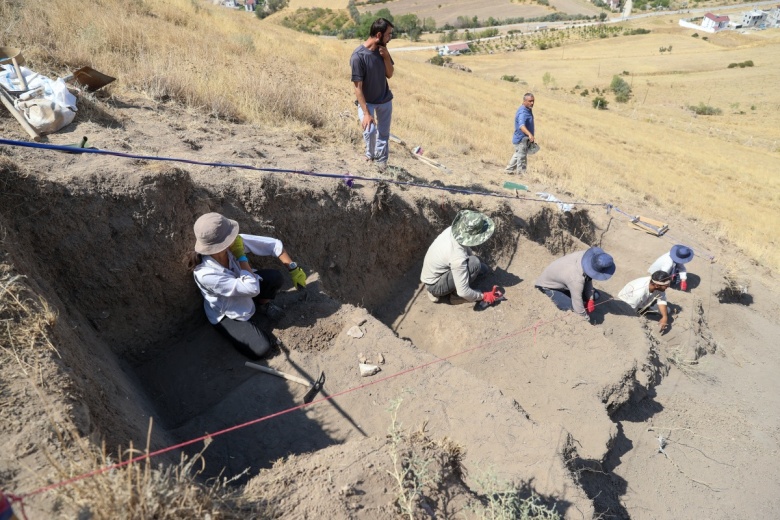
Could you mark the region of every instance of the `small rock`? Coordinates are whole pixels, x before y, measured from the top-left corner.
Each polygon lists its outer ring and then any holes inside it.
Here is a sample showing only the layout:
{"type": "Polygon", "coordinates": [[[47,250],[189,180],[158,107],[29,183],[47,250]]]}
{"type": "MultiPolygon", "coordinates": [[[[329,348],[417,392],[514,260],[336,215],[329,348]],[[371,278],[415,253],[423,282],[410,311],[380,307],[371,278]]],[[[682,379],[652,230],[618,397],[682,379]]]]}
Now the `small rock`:
{"type": "Polygon", "coordinates": [[[358,357],[359,361],[359,363],[364,364],[367,362],[367,359],[365,355],[361,352],[358,357]]]}
{"type": "Polygon", "coordinates": [[[364,335],[363,331],[361,330],[359,326],[353,326],[347,331],[347,335],[348,335],[354,338],[362,338],[364,335]]]}
{"type": "Polygon", "coordinates": [[[375,365],[361,363],[359,365],[360,375],[363,377],[368,377],[377,373],[382,369],[375,365]]]}
{"type": "Polygon", "coordinates": [[[385,359],[382,353],[379,353],[377,358],[378,362],[378,364],[383,364],[385,363],[385,359]]]}

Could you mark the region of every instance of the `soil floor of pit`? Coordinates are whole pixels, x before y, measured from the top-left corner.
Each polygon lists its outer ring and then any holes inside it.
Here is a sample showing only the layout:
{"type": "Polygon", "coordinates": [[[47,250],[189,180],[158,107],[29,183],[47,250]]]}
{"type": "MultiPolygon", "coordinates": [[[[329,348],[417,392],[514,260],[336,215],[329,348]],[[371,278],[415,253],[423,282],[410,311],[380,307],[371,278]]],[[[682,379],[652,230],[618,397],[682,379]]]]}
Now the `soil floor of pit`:
{"type": "MultiPolygon", "coordinates": [[[[270,174],[190,166],[176,171],[153,162],[2,148],[4,158],[20,169],[5,191],[4,221],[16,269],[31,277],[60,313],[58,336],[65,354],[85,433],[132,439],[143,445],[148,417],[154,416],[156,448],[217,431],[300,405],[307,388],[245,367],[245,359],[222,340],[200,315],[198,296],[177,258],[190,241],[191,217],[208,210],[229,212],[254,230],[281,238],[311,275],[308,289],[300,294],[287,286],[278,299],[287,316],[271,326],[280,343],[265,365],[313,380],[323,370],[328,378],[320,397],[339,396],[215,438],[206,451],[207,475],[237,474],[249,466],[247,494],[285,497],[278,505],[281,516],[392,517],[393,488],[385,473],[391,402],[399,402],[400,424],[463,444],[470,486],[486,473],[524,483],[550,501],[568,518],[772,518],[780,506],[777,459],[780,437],[779,291],[774,274],[745,262],[751,293],[741,304],[723,301],[724,269],[734,253],[691,223],[666,215],[672,231],[661,238],[638,232],[597,206],[588,212],[587,244],[565,228],[555,206],[390,187],[388,196],[367,180],[348,190],[337,180],[286,178],[273,185],[270,174]],[[481,289],[501,285],[508,299],[482,312],[467,304],[429,302],[417,281],[427,242],[446,226],[446,216],[463,207],[475,207],[504,218],[502,247],[476,252],[490,259],[492,272],[478,282],[481,289]],[[613,279],[595,284],[603,296],[590,326],[570,313],[561,313],[533,287],[536,278],[555,257],[598,244],[613,255],[619,268],[613,279]],[[717,257],[715,264],[700,255],[690,264],[689,292],[669,291],[672,330],[661,335],[655,322],[628,315],[613,299],[626,282],[645,275],[647,266],[678,240],[717,257]],[[102,243],[107,257],[127,271],[138,261],[137,283],[115,284],[99,273],[101,266],[81,252],[85,270],[70,270],[57,247],[36,258],[25,254],[43,240],[61,240],[58,246],[91,251],[102,243]],[[66,219],[94,213],[112,220],[104,241],[89,236],[103,232],[95,221],[71,227],[66,219]],[[383,371],[369,379],[358,376],[359,357],[378,363],[383,371]],[[79,302],[88,271],[95,270],[94,300],[79,302]],[[177,255],[147,265],[169,242],[177,255]],[[401,247],[391,263],[385,242],[401,247]],[[295,222],[285,225],[284,196],[295,222]],[[276,459],[296,455],[279,468],[269,470],[276,459]],[[357,325],[361,339],[346,334],[357,325]],[[173,318],[160,311],[183,310],[173,318]]],[[[49,140],[62,145],[83,134],[102,148],[202,160],[246,162],[266,167],[373,175],[354,146],[283,134],[250,135],[245,128],[135,101],[107,108],[111,121],[78,121],[49,140]]],[[[19,396],[29,395],[25,378],[8,379],[2,392],[14,410],[3,424],[5,476],[24,491],[37,482],[21,465],[45,472],[45,457],[33,447],[40,436],[41,410],[19,396]]],[[[504,179],[499,164],[484,164],[469,158],[438,158],[454,172],[446,176],[393,148],[390,164],[406,179],[499,191],[504,179]]],[[[542,154],[531,159],[530,191],[545,191],[542,154]]],[[[0,134],[17,137],[14,120],[0,117],[0,134]]]]}

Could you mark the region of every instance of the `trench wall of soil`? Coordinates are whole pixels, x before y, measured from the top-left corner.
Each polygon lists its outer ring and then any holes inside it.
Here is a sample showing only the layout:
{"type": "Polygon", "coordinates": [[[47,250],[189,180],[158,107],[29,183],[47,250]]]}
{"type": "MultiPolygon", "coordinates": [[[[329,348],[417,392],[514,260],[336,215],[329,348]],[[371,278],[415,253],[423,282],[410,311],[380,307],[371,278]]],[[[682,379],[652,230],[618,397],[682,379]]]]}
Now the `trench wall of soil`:
{"type": "MultiPolygon", "coordinates": [[[[92,359],[115,366],[102,369],[127,392],[133,385],[116,366],[114,356],[136,364],[155,357],[167,342],[205,323],[201,298],[182,260],[193,244],[192,224],[203,212],[218,211],[240,223],[242,232],[278,237],[307,272],[318,272],[324,290],[338,300],[370,309],[380,304],[389,292],[398,291],[397,280],[422,259],[429,244],[451,221],[459,208],[449,201],[398,196],[384,184],[352,190],[341,184],[311,184],[264,177],[247,182],[194,175],[179,168],[156,169],[142,165],[134,173],[117,173],[97,167],[90,176],[47,176],[31,174],[5,158],[0,167],[0,215],[16,238],[16,245],[35,266],[28,266],[58,304],[58,312],[70,323],[83,323],[79,340],[64,340],[70,350],[84,349],[85,342],[101,355],[92,359]]],[[[491,244],[479,252],[488,259],[506,253],[517,241],[517,222],[505,204],[478,208],[495,217],[499,227],[491,244]]],[[[120,413],[106,402],[106,395],[113,395],[119,407],[126,405],[118,392],[84,385],[83,392],[93,426],[105,432],[117,431],[114,424],[101,425],[106,416],[120,413]],[[110,409],[97,413],[93,406],[110,409]]],[[[275,260],[264,260],[269,267],[280,267],[275,260]]],[[[140,394],[136,400],[141,410],[146,406],[140,394]]],[[[141,440],[146,424],[138,425],[141,440]]],[[[127,439],[116,438],[110,441],[125,443],[127,439]]]]}
{"type": "MultiPolygon", "coordinates": [[[[428,197],[380,184],[351,189],[340,183],[319,183],[267,176],[244,179],[216,178],[175,168],[153,168],[142,165],[136,172],[121,174],[96,168],[91,175],[48,177],[28,174],[6,159],[0,165],[0,217],[15,237],[15,245],[30,262],[29,268],[55,302],[66,321],[58,335],[69,352],[64,358],[74,378],[74,409],[81,414],[82,433],[97,433],[114,445],[143,442],[147,424],[143,418],[159,412],[134,375],[123,372],[119,359],[136,365],[155,360],[176,339],[205,324],[202,301],[182,260],[193,244],[192,223],[204,212],[217,211],[239,222],[243,233],[277,236],[308,273],[317,273],[323,290],[338,301],[374,310],[391,295],[412,298],[418,287],[409,274],[418,269],[427,248],[438,233],[450,224],[457,210],[468,206],[485,212],[495,218],[498,227],[493,239],[477,252],[488,263],[515,255],[525,242],[519,235],[538,243],[557,256],[596,242],[596,228],[584,210],[563,214],[546,207],[525,208],[516,214],[502,201],[428,197]],[[80,330],[76,335],[67,326],[77,323],[80,330]]],[[[155,440],[158,446],[176,439],[176,432],[161,430],[155,440]]],[[[266,260],[254,265],[279,268],[278,262],[266,260]]],[[[325,438],[317,446],[329,444],[325,438]]]]}

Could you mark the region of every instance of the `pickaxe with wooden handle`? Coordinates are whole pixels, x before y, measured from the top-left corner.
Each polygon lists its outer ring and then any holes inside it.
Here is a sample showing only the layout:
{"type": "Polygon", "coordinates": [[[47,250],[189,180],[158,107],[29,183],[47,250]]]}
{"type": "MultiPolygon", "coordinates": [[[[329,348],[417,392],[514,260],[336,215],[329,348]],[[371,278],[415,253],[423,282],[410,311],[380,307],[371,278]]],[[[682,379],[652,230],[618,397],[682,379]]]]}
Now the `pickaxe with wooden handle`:
{"type": "Polygon", "coordinates": [[[323,371],[317,380],[313,382],[303,378],[281,372],[265,366],[250,362],[246,362],[245,366],[291,381],[301,384],[310,388],[303,400],[305,404],[312,402],[315,396],[319,393],[323,386],[325,381],[325,375],[323,371]]]}

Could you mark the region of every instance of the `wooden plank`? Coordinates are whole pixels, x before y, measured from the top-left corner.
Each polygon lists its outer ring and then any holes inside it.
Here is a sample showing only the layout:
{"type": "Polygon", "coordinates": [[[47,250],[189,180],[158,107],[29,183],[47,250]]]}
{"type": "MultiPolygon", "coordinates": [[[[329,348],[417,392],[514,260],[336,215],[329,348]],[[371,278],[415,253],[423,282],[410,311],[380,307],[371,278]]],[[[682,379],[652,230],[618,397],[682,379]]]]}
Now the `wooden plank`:
{"type": "Polygon", "coordinates": [[[666,223],[646,217],[641,216],[637,216],[630,222],[628,224],[636,229],[643,231],[656,236],[661,236],[670,229],[666,223]]]}
{"type": "Polygon", "coordinates": [[[17,120],[32,139],[34,142],[41,142],[41,136],[30,124],[24,117],[22,113],[16,108],[10,95],[6,92],[4,88],[0,86],[0,100],[5,105],[8,110],[17,120]]]}

